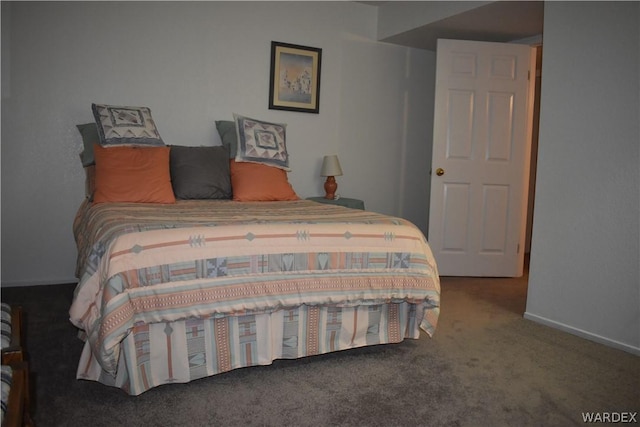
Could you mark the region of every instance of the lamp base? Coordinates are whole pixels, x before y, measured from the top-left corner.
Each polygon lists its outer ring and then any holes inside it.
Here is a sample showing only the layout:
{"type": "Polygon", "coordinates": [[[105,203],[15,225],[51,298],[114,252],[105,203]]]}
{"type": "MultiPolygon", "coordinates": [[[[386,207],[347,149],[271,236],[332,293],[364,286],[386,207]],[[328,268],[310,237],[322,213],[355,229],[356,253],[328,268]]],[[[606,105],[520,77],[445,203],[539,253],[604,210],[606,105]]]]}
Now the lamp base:
{"type": "Polygon", "coordinates": [[[327,199],[334,200],[335,198],[335,193],[337,189],[338,186],[334,176],[328,176],[325,182],[324,187],[326,193],[324,197],[327,199]]]}

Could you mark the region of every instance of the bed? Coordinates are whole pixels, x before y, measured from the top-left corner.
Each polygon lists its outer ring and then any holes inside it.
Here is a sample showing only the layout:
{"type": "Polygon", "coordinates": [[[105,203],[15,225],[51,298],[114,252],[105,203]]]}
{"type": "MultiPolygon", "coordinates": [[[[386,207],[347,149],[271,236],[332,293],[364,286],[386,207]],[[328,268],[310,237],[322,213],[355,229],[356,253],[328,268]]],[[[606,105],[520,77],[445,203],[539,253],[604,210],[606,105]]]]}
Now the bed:
{"type": "Polygon", "coordinates": [[[190,381],[245,366],[268,364],[279,358],[297,358],[368,345],[400,342],[406,338],[419,338],[421,330],[433,335],[439,312],[439,282],[435,265],[426,241],[418,229],[404,220],[375,213],[306,201],[262,202],[206,201],[193,200],[167,205],[131,203],[95,204],[84,202],[73,224],[79,247],[78,273],[80,278],[71,310],[71,321],[83,332],[86,339],[76,378],[98,381],[136,395],[161,384],[190,381]]]}
{"type": "MultiPolygon", "coordinates": [[[[172,201],[128,201],[100,200],[98,189],[104,153],[96,146],[96,189],[88,199],[82,202],[72,225],[78,249],[77,272],[78,279],[69,316],[85,343],[76,373],[78,379],[96,381],[138,395],[160,385],[187,382],[243,367],[271,364],[274,360],[299,358],[365,346],[399,342],[433,334],[437,326],[440,293],[438,271],[426,239],[419,229],[407,220],[377,213],[299,199],[296,194],[271,200],[244,199],[238,166],[225,154],[225,164],[229,164],[233,198],[187,198],[178,184],[180,175],[171,158],[172,201]]],[[[273,181],[250,176],[250,192],[266,180],[273,189],[273,181]]],[[[280,169],[260,164],[261,177],[280,169]]],[[[109,156],[119,151],[108,147],[109,156]]],[[[258,167],[254,162],[241,166],[258,167]]],[[[122,156],[130,160],[131,151],[122,156]]],[[[196,159],[205,158],[200,151],[196,159]]]]}

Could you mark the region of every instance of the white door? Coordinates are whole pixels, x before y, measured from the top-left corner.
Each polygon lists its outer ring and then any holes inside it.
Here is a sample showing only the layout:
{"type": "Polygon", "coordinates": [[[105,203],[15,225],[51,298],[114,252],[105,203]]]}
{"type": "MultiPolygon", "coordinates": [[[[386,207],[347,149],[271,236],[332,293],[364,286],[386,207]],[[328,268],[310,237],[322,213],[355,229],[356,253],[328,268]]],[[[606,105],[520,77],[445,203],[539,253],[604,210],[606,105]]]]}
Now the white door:
{"type": "Polygon", "coordinates": [[[442,276],[519,277],[523,272],[527,194],[530,148],[528,137],[528,75],[531,49],[526,45],[452,40],[438,40],[437,58],[430,210],[428,238],[442,276]]]}

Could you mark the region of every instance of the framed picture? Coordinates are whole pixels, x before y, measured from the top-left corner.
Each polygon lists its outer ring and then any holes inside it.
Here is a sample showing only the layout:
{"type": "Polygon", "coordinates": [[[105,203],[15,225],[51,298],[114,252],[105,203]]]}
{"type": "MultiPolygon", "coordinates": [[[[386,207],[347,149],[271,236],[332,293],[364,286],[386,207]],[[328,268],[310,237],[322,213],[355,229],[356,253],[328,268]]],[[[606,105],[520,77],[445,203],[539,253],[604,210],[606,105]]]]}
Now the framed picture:
{"type": "Polygon", "coordinates": [[[320,78],[322,49],[271,41],[271,57],[269,103],[269,109],[314,113],[319,113],[320,78]]]}

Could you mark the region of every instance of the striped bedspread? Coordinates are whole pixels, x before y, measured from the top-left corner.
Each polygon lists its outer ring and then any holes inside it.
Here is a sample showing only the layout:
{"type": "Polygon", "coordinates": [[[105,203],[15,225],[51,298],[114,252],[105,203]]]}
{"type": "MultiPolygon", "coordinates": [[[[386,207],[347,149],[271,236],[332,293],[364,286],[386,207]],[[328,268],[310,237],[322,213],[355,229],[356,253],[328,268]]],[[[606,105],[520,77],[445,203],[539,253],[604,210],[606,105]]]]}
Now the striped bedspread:
{"type": "Polygon", "coordinates": [[[105,372],[116,376],[121,343],[136,325],[176,321],[193,318],[204,319],[272,313],[283,308],[305,306],[328,306],[349,307],[408,302],[425,310],[419,327],[432,336],[437,324],[440,289],[437,268],[426,239],[416,227],[406,220],[371,212],[300,200],[288,202],[180,201],[173,205],[131,204],[82,204],[74,222],[74,233],[78,247],[77,275],[80,279],[70,311],[70,318],[88,340],[92,354],[105,372]]]}

